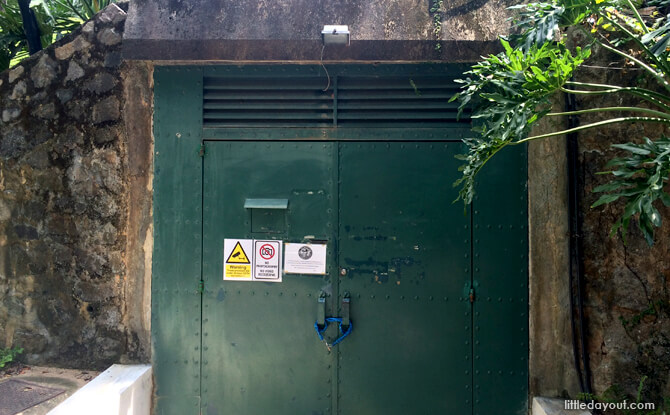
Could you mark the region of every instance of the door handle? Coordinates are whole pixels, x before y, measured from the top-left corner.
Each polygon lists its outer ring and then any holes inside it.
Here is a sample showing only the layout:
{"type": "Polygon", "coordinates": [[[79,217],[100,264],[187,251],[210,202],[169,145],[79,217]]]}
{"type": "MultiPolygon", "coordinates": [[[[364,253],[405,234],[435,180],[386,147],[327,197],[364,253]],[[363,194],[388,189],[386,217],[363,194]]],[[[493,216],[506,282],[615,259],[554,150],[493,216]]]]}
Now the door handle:
{"type": "Polygon", "coordinates": [[[351,299],[348,293],[345,293],[342,302],[342,317],[325,317],[325,296],[322,292],[317,301],[317,319],[314,325],[315,330],[319,339],[325,343],[329,351],[336,345],[342,341],[353,331],[353,324],[350,319],[350,305],[351,299]],[[327,342],[324,337],[323,334],[327,329],[329,323],[337,321],[340,335],[336,340],[331,343],[327,342]]]}
{"type": "Polygon", "coordinates": [[[346,327],[350,326],[350,304],[351,300],[350,296],[348,292],[345,292],[344,296],[343,296],[341,308],[342,312],[342,326],[346,327]]]}
{"type": "Polygon", "coordinates": [[[317,328],[322,327],[326,324],[325,319],[325,300],[326,298],[324,292],[323,294],[322,292],[317,301],[317,317],[316,324],[317,328]]]}

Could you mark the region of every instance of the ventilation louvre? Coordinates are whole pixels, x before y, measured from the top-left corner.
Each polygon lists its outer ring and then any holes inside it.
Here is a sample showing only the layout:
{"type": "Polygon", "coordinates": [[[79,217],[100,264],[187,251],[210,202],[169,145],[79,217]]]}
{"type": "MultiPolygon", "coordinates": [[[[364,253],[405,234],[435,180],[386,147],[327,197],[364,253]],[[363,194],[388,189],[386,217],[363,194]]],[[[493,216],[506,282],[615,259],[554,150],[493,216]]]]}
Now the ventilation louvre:
{"type": "Polygon", "coordinates": [[[282,127],[287,126],[310,127],[325,127],[333,125],[333,104],[332,91],[322,91],[325,87],[324,79],[316,77],[272,78],[244,78],[204,77],[203,126],[208,127],[282,127]]]}
{"type": "MultiPolygon", "coordinates": [[[[432,76],[416,77],[387,77],[343,76],[332,78],[329,90],[323,91],[327,84],[326,77],[229,77],[209,76],[204,78],[203,126],[207,128],[224,127],[404,127],[445,127],[457,123],[457,103],[448,103],[449,99],[459,90],[453,78],[432,76]]],[[[469,122],[469,117],[464,116],[462,122],[469,122]]]]}

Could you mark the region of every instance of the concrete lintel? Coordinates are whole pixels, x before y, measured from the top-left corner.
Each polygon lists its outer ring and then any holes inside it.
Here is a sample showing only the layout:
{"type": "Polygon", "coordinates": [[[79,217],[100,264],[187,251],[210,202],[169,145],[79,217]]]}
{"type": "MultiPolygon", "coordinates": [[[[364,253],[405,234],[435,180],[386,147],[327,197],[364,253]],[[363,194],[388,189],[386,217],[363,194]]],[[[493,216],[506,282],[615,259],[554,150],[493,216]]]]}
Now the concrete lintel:
{"type": "Polygon", "coordinates": [[[230,61],[319,61],[323,47],[323,61],[418,61],[473,62],[480,60],[482,55],[495,54],[501,50],[500,43],[496,41],[469,41],[465,40],[441,41],[439,50],[435,47],[439,42],[432,40],[365,40],[351,41],[350,46],[322,46],[321,40],[282,40],[278,39],[236,40],[215,39],[205,40],[140,39],[126,38],[123,45],[123,57],[128,60],[181,61],[225,60],[230,61]]]}

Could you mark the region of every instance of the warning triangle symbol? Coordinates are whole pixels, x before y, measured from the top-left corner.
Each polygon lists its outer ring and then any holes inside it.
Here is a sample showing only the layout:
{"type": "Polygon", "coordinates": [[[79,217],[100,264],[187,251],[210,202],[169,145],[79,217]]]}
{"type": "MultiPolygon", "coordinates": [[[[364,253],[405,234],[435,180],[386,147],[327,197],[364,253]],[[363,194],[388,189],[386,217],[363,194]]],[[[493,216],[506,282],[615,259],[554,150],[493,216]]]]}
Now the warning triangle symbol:
{"type": "Polygon", "coordinates": [[[227,263],[251,264],[248,258],[239,241],[238,241],[230,255],[226,261],[227,263]]]}

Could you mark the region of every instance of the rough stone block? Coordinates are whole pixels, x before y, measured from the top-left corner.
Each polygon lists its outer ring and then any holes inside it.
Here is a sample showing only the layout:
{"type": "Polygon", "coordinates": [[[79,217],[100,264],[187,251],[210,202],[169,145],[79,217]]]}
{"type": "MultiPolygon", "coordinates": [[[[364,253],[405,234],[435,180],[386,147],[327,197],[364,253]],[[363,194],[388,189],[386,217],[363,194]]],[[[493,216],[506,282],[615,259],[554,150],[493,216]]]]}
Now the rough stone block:
{"type": "Polygon", "coordinates": [[[68,67],[67,74],[66,79],[65,77],[65,82],[72,81],[81,78],[84,74],[85,73],[81,66],[76,63],[77,62],[71,61],[68,67]]]}
{"type": "Polygon", "coordinates": [[[83,140],[84,135],[79,129],[71,125],[67,127],[65,132],[57,137],[57,143],[61,144],[69,149],[72,149],[76,146],[82,145],[84,141],[83,140]]]}
{"type": "Polygon", "coordinates": [[[55,49],[55,55],[57,59],[61,60],[65,60],[70,58],[75,52],[80,51],[88,50],[91,45],[82,35],[78,36],[72,41],[62,46],[55,49]]]}
{"type": "Polygon", "coordinates": [[[47,54],[43,52],[43,54],[40,58],[38,62],[31,71],[31,78],[36,88],[43,88],[51,84],[56,77],[57,73],[57,65],[47,54]]]}
{"type": "Polygon", "coordinates": [[[8,108],[2,111],[2,121],[6,123],[14,120],[20,116],[21,112],[20,108],[19,108],[13,107],[15,108],[8,108]]]}
{"type": "Polygon", "coordinates": [[[117,52],[109,52],[105,57],[103,65],[107,68],[116,68],[120,66],[122,62],[122,58],[121,53],[117,52]]]}
{"type": "Polygon", "coordinates": [[[35,169],[42,170],[48,168],[50,164],[49,159],[47,152],[43,149],[37,149],[32,152],[25,158],[25,162],[29,165],[35,169]]]}
{"type": "Polygon", "coordinates": [[[22,80],[17,83],[14,88],[11,95],[10,94],[10,99],[15,100],[20,99],[24,97],[27,91],[27,86],[26,82],[22,80]]]}
{"type": "Polygon", "coordinates": [[[112,3],[111,5],[107,7],[99,13],[96,17],[96,21],[102,23],[110,23],[115,24],[125,20],[126,16],[126,12],[116,5],[112,3]]]}
{"type": "Polygon", "coordinates": [[[21,239],[32,240],[38,239],[38,234],[37,229],[32,226],[26,225],[14,225],[14,232],[16,233],[17,237],[21,239]]]}
{"type": "Polygon", "coordinates": [[[0,199],[0,222],[8,221],[11,217],[11,210],[10,208],[4,200],[0,199]]]}
{"type": "Polygon", "coordinates": [[[98,33],[97,38],[102,44],[108,46],[112,46],[120,43],[122,39],[122,35],[118,33],[112,28],[106,28],[98,33]]]}
{"type": "Polygon", "coordinates": [[[102,100],[93,106],[93,122],[96,124],[102,123],[108,121],[114,121],[119,119],[120,115],[120,102],[116,97],[112,96],[102,100]]]}
{"type": "Polygon", "coordinates": [[[119,132],[113,129],[103,128],[105,129],[100,129],[94,132],[93,136],[93,140],[96,145],[103,145],[117,140],[119,136],[119,132]]]}
{"type": "Polygon", "coordinates": [[[63,104],[67,102],[71,99],[72,99],[74,93],[72,89],[61,89],[57,91],[56,90],[56,95],[60,101],[63,104]]]}
{"type": "Polygon", "coordinates": [[[83,25],[81,32],[88,35],[94,33],[95,31],[95,25],[94,21],[90,21],[83,25]]]}
{"type": "Polygon", "coordinates": [[[95,77],[87,82],[84,87],[89,91],[97,94],[101,94],[110,90],[118,83],[114,76],[106,72],[102,72],[95,75],[95,77]]]}
{"type": "Polygon", "coordinates": [[[69,102],[66,106],[66,110],[67,115],[77,120],[83,121],[83,120],[88,113],[89,109],[89,102],[86,98],[81,100],[74,100],[69,102]]]}
{"type": "Polygon", "coordinates": [[[105,218],[110,218],[118,213],[119,209],[117,204],[113,198],[109,195],[105,194],[101,194],[93,201],[93,205],[92,207],[95,213],[97,213],[100,217],[105,218]]]}
{"type": "MultiPolygon", "coordinates": [[[[28,144],[26,140],[26,132],[23,130],[18,128],[14,128],[6,132],[2,140],[0,140],[0,155],[4,158],[12,158],[20,156],[28,148],[28,144]]],[[[4,117],[4,110],[3,112],[3,119],[4,117]]]]}
{"type": "Polygon", "coordinates": [[[8,77],[9,83],[13,83],[13,82],[24,74],[25,69],[22,65],[18,65],[20,66],[17,66],[13,69],[9,71],[8,77]]]}
{"type": "Polygon", "coordinates": [[[53,119],[57,116],[54,102],[53,103],[42,104],[38,105],[34,111],[34,115],[42,119],[53,119]]]}

